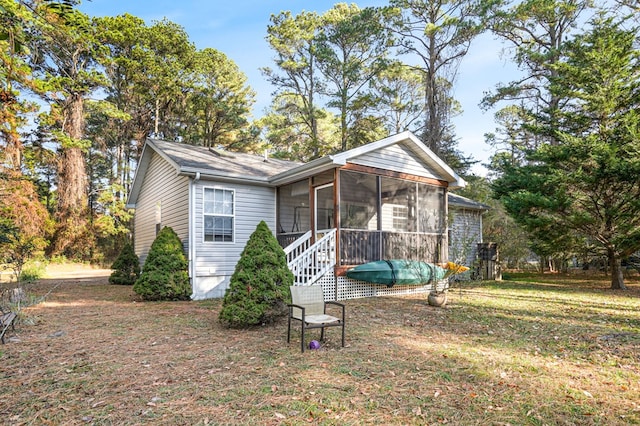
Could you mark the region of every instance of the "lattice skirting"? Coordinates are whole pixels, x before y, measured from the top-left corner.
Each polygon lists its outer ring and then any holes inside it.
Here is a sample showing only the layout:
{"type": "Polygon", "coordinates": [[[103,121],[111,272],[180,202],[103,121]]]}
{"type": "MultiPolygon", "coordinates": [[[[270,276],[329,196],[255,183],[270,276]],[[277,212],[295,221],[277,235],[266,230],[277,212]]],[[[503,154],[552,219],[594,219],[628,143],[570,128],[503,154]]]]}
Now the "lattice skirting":
{"type": "MultiPolygon", "coordinates": [[[[323,286],[325,300],[345,300],[368,297],[404,295],[428,293],[433,287],[433,283],[422,286],[407,285],[388,287],[384,285],[379,285],[351,279],[343,276],[336,277],[331,270],[316,283],[323,286]]],[[[442,282],[438,282],[437,286],[439,289],[446,285],[446,281],[442,282]]]]}

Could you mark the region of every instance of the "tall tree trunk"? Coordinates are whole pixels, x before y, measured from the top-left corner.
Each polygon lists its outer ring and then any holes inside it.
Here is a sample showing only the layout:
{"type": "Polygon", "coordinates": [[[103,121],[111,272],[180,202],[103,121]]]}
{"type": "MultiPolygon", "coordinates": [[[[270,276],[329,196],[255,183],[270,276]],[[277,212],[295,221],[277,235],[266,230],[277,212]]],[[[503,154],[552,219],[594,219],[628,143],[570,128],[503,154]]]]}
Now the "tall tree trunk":
{"type": "Polygon", "coordinates": [[[12,130],[10,131],[4,131],[0,132],[0,134],[5,141],[4,158],[5,164],[7,164],[9,168],[16,172],[20,172],[21,168],[21,156],[23,148],[18,133],[12,130]]]}
{"type": "Polygon", "coordinates": [[[608,248],[607,251],[610,267],[611,265],[611,278],[612,276],[611,285],[611,289],[620,290],[626,290],[627,288],[624,283],[624,279],[621,264],[621,259],[617,256],[615,252],[612,248],[608,248]]]}
{"type": "Polygon", "coordinates": [[[57,225],[53,248],[54,253],[74,258],[86,258],[91,250],[93,238],[89,235],[87,218],[88,212],[87,181],[85,158],[82,148],[79,144],[82,139],[84,129],[83,104],[83,99],[80,94],[74,93],[67,100],[63,110],[64,117],[63,132],[71,139],[71,143],[62,143],[58,165],[58,179],[57,192],[58,198],[56,215],[57,225]]]}
{"type": "Polygon", "coordinates": [[[18,112],[18,102],[10,87],[6,89],[0,88],[0,120],[4,121],[4,125],[0,128],[0,138],[5,140],[4,155],[4,162],[12,170],[19,173],[21,169],[21,158],[23,149],[18,130],[17,116],[18,112]]]}
{"type": "Polygon", "coordinates": [[[309,60],[309,74],[311,77],[309,83],[309,89],[307,97],[307,113],[309,117],[311,135],[312,145],[312,159],[318,158],[320,155],[320,142],[318,132],[318,122],[315,110],[315,102],[314,98],[315,92],[314,68],[315,64],[313,55],[310,55],[309,60]]]}

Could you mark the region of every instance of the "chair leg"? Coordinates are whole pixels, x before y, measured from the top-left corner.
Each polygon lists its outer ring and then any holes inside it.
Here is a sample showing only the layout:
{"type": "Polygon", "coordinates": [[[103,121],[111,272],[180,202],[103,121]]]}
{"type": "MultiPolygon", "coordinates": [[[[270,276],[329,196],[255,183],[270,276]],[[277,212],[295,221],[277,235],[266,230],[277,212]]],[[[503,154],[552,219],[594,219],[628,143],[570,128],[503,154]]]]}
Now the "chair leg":
{"type": "Polygon", "coordinates": [[[325,328],[323,327],[322,326],[321,331],[320,341],[324,341],[324,336],[325,328]]]}
{"type": "Polygon", "coordinates": [[[342,347],[346,346],[345,345],[345,325],[343,321],[342,326],[342,347]]]}
{"type": "Polygon", "coordinates": [[[287,341],[287,343],[290,343],[291,327],[291,316],[289,316],[288,321],[287,341]]]}
{"type": "Polygon", "coordinates": [[[305,344],[305,330],[304,323],[302,323],[301,328],[301,350],[302,354],[304,352],[305,344]]]}

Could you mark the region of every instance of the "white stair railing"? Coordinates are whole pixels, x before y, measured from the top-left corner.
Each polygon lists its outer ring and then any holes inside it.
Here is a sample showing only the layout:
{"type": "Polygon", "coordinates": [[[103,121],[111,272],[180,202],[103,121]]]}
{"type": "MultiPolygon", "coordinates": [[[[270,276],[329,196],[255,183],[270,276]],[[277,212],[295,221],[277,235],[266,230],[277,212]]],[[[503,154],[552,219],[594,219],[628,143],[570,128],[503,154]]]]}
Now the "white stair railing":
{"type": "Polygon", "coordinates": [[[311,244],[311,240],[312,232],[308,231],[292,243],[288,246],[283,249],[285,253],[288,266],[294,259],[295,259],[299,256],[309,248],[311,244]]]}
{"type": "Polygon", "coordinates": [[[294,275],[294,285],[311,285],[336,265],[336,230],[332,229],[312,245],[303,250],[298,249],[307,243],[298,241],[305,238],[306,234],[294,243],[284,249],[287,256],[287,261],[290,269],[294,275]],[[289,253],[297,252],[297,255],[289,258],[289,253]],[[295,248],[290,248],[295,245],[295,248]]]}

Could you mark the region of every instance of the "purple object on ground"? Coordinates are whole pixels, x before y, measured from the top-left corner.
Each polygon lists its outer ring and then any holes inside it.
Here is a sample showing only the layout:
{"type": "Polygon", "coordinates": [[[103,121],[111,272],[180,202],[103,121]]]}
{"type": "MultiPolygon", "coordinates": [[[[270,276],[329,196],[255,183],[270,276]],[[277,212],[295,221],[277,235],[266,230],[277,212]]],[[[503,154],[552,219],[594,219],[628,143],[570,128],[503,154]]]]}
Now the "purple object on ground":
{"type": "Polygon", "coordinates": [[[309,349],[314,350],[320,349],[320,344],[318,341],[314,340],[311,340],[309,344],[309,349]]]}

